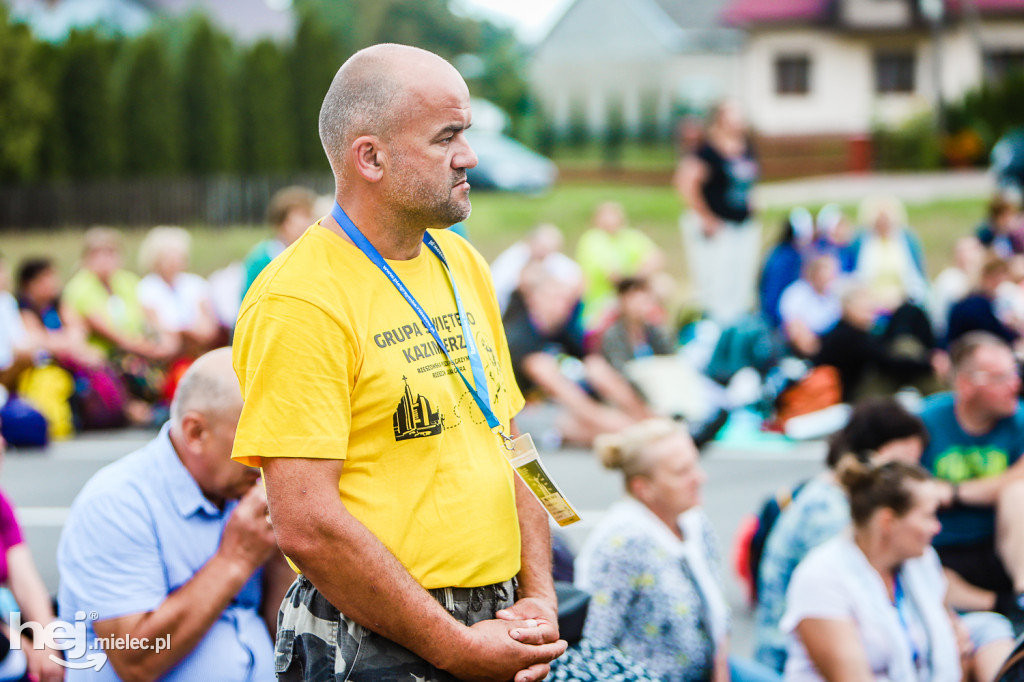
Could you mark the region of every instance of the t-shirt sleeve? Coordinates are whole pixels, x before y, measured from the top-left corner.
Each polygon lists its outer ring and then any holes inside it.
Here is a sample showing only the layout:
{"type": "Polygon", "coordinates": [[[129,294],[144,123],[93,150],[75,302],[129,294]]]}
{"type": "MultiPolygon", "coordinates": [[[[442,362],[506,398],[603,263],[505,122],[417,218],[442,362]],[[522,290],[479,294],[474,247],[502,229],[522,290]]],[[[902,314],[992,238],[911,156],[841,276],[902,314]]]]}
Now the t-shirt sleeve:
{"type": "Polygon", "coordinates": [[[823,562],[803,562],[795,572],[786,593],[786,609],[779,628],[786,633],[792,632],[802,621],[808,619],[845,620],[853,618],[848,600],[850,596],[835,571],[831,570],[823,562]]]}
{"type": "Polygon", "coordinates": [[[4,494],[0,491],[0,542],[5,550],[22,543],[24,541],[23,536],[12,506],[4,494]]]}
{"type": "Polygon", "coordinates": [[[97,496],[75,506],[64,529],[58,555],[58,567],[62,580],[61,595],[71,596],[76,608],[96,612],[101,620],[152,611],[162,603],[168,594],[169,587],[152,518],[136,491],[126,494],[97,496]]]}
{"type": "Polygon", "coordinates": [[[345,459],[351,423],[351,395],[355,380],[357,358],[353,339],[340,320],[313,304],[296,298],[268,293],[244,312],[238,322],[233,352],[234,367],[240,383],[244,403],[236,433],[232,458],[250,466],[260,466],[263,457],[293,457],[323,459],[345,459]]]}

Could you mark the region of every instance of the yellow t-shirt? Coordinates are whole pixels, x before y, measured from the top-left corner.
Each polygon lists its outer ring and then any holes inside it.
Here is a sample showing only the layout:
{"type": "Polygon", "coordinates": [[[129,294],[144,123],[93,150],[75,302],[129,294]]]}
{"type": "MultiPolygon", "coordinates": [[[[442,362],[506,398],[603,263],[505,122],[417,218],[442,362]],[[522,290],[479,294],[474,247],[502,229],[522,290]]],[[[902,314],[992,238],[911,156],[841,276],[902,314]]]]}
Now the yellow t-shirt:
{"type": "MultiPolygon", "coordinates": [[[[236,328],[232,360],[245,398],[232,458],[255,467],[266,457],[345,459],[338,490],[345,507],[374,533],[425,588],[481,586],[509,579],[520,569],[520,539],[512,473],[501,444],[463,383],[414,312],[382,272],[355,246],[317,223],[261,273],[245,297],[236,328]]],[[[483,362],[492,408],[506,429],[524,402],[515,380],[487,263],[463,238],[443,230],[434,234],[450,265],[483,362]]],[[[473,381],[452,289],[441,261],[424,246],[414,260],[388,262],[433,320],[457,365],[473,381]]]]}

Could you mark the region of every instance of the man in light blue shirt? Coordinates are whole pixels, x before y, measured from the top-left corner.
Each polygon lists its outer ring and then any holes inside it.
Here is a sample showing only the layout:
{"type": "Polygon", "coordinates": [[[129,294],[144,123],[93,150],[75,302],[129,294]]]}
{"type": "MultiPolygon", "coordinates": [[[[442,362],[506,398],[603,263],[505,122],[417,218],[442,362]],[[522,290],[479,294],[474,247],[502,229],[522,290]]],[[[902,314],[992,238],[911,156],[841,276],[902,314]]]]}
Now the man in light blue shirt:
{"type": "Polygon", "coordinates": [[[219,349],[199,358],[182,378],[171,407],[171,420],[148,445],[97,472],[74,501],[58,547],[60,618],[85,633],[66,653],[69,680],[153,679],[239,681],[275,680],[272,641],[279,604],[294,576],[278,550],[269,520],[263,486],[257,483],[259,472],[232,461],[230,455],[242,401],[228,349],[219,349]]]}

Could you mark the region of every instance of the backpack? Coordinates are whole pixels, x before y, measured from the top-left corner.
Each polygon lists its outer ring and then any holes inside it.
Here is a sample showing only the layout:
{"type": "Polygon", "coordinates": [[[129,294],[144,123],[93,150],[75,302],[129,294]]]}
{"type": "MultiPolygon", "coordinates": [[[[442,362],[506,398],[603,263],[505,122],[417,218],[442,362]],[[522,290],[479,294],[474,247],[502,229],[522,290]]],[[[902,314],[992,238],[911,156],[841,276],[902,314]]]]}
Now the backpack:
{"type": "Polygon", "coordinates": [[[791,487],[784,487],[763,502],[758,512],[747,516],[741,525],[735,541],[734,556],[734,569],[741,580],[747,587],[749,603],[753,605],[757,603],[760,565],[769,534],[781,514],[786,508],[802,491],[809,479],[806,479],[791,487]]]}

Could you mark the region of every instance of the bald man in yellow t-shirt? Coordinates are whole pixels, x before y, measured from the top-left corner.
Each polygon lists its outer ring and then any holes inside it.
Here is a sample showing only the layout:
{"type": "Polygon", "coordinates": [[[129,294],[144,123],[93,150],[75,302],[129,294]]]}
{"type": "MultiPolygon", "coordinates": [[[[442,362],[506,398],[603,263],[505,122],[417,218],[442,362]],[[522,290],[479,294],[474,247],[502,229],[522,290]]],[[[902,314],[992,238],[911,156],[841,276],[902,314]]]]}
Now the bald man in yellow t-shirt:
{"type": "Polygon", "coordinates": [[[484,383],[491,408],[506,434],[524,401],[515,383],[487,262],[462,238],[444,230],[471,212],[465,173],[477,160],[463,133],[471,122],[468,88],[453,66],[429,52],[399,45],[378,45],[357,53],[339,69],[321,110],[320,133],[337,181],[335,214],[323,217],[259,276],[244,299],[236,329],[234,361],[245,401],[232,457],[263,470],[271,518],[280,546],[300,574],[283,603],[279,619],[276,665],[280,680],[540,680],[566,645],[559,638],[546,513],[510,469],[501,443],[451,361],[473,382],[484,383]],[[439,343],[385,274],[346,233],[339,221],[353,223],[421,305],[441,338],[439,343]],[[422,243],[427,229],[442,250],[462,299],[458,306],[443,262],[422,243]],[[469,348],[476,344],[484,377],[472,377],[469,348]]]}

